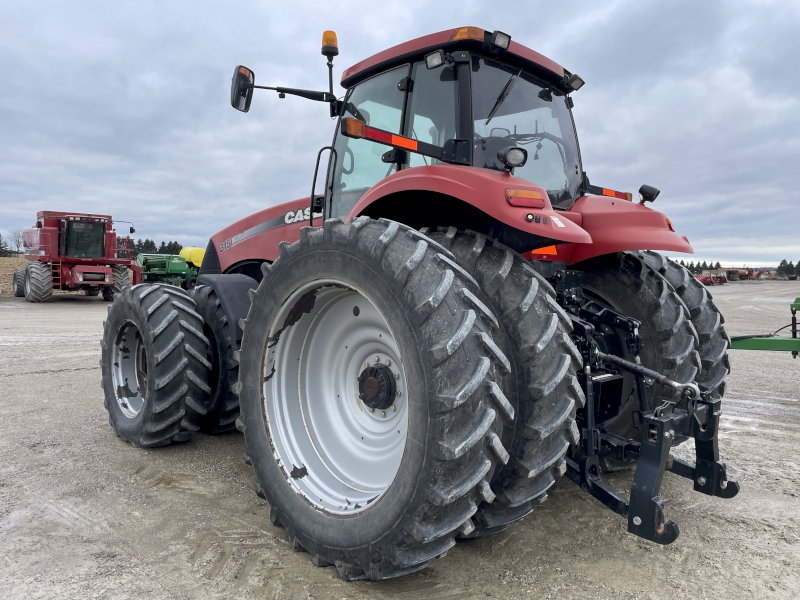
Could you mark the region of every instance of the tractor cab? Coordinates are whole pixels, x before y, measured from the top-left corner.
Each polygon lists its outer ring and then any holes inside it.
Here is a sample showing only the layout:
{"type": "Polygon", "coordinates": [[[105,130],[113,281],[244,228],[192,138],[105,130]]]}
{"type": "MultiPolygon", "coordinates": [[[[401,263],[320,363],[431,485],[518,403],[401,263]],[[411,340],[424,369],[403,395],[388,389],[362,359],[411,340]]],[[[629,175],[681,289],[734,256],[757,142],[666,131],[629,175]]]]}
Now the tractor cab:
{"type": "Polygon", "coordinates": [[[579,151],[568,96],[539,75],[507,61],[502,55],[478,49],[474,51],[454,50],[448,53],[441,51],[390,68],[360,81],[349,88],[343,103],[342,122],[351,119],[363,122],[366,128],[363,137],[353,137],[344,126],[337,129],[326,197],[331,201],[330,216],[345,218],[361,197],[375,184],[398,171],[429,165],[445,164],[475,167],[510,173],[545,188],[553,206],[567,208],[580,196],[582,175],[579,151]],[[394,136],[395,147],[386,148],[387,135],[394,136]]]}
{"type": "Polygon", "coordinates": [[[325,193],[314,202],[316,214],[346,219],[367,192],[385,179],[412,168],[439,165],[490,170],[516,176],[524,184],[537,186],[553,208],[569,209],[584,191],[584,180],[569,94],[583,86],[583,80],[542,55],[515,42],[505,33],[465,27],[420,37],[375,55],[345,70],[341,81],[347,92],[341,101],[333,95],[332,60],[338,53],[334,32],[323,33],[322,54],[328,57],[329,92],[255,85],[255,74],[247,67],[237,66],[232,82],[231,105],[238,110],[248,112],[254,89],[259,88],[330,103],[332,116],[340,118],[327,165],[325,193]]]}

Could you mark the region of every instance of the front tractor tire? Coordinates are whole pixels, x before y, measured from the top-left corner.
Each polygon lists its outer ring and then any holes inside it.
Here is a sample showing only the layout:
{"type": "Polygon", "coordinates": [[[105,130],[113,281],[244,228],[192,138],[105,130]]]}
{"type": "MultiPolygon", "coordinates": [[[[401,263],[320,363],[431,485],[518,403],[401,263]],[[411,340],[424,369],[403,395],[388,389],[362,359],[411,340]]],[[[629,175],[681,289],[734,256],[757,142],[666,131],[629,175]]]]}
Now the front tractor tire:
{"type": "Polygon", "coordinates": [[[125,265],[111,265],[113,281],[111,285],[104,286],[102,293],[103,299],[110,302],[125,288],[130,287],[130,280],[128,272],[128,267],[125,265]]]}
{"type": "Polygon", "coordinates": [[[35,261],[30,263],[25,267],[24,282],[24,296],[26,301],[33,303],[49,302],[52,297],[52,275],[49,263],[35,261]]]}
{"type": "Polygon", "coordinates": [[[577,444],[579,434],[575,420],[576,410],[583,407],[585,399],[576,375],[581,365],[580,353],[569,338],[572,327],[567,315],[556,305],[554,289],[519,254],[481,234],[469,231],[459,232],[452,227],[429,233],[430,237],[452,251],[460,265],[480,283],[479,297],[499,319],[499,331],[495,339],[510,360],[510,371],[498,384],[513,410],[503,414],[502,441],[511,453],[511,460],[494,474],[491,487],[498,499],[493,503],[482,503],[475,518],[476,530],[466,537],[477,537],[504,529],[507,524],[520,519],[532,511],[535,504],[546,499],[547,491],[566,468],[565,456],[571,444],[577,444]]]}
{"type": "Polygon", "coordinates": [[[234,350],[227,317],[215,290],[210,285],[192,289],[189,293],[196,303],[196,311],[204,318],[203,331],[208,341],[206,357],[212,366],[209,375],[208,384],[211,390],[208,411],[200,421],[202,431],[212,434],[219,434],[236,430],[236,421],[239,416],[239,399],[233,392],[233,387],[238,380],[239,365],[234,356],[234,350]]]}
{"type": "Polygon", "coordinates": [[[13,293],[15,297],[25,297],[25,274],[26,270],[23,266],[22,268],[15,268],[13,275],[13,293]]]}
{"type": "Polygon", "coordinates": [[[696,380],[702,391],[710,392],[713,398],[720,398],[724,395],[726,378],[730,371],[730,363],[727,350],[730,346],[730,339],[724,327],[724,318],[704,285],[684,267],[658,253],[651,251],[639,251],[638,257],[661,274],[673,287],[689,311],[692,323],[699,337],[699,352],[702,368],[696,380]]]}
{"type": "Polygon", "coordinates": [[[119,437],[140,448],[150,448],[188,440],[194,431],[198,431],[200,418],[206,413],[210,389],[207,384],[207,373],[211,366],[206,358],[207,341],[202,332],[203,320],[196,312],[194,301],[178,288],[153,284],[135,286],[123,288],[109,307],[108,317],[104,325],[101,365],[103,390],[110,423],[119,437]]]}
{"type": "Polygon", "coordinates": [[[396,222],[359,217],[349,224],[330,219],[319,229],[304,227],[296,244],[281,243],[279,259],[262,267],[264,277],[252,295],[240,352],[240,375],[235,390],[240,396],[241,428],[245,433],[247,458],[256,471],[256,492],[269,501],[271,523],[287,529],[292,549],[309,552],[315,566],[335,566],[343,579],[385,579],[415,572],[452,548],[458,533],[471,533],[478,504],[494,498],[488,482],[495,467],[509,456],[493,429],[500,406],[490,393],[508,360],[487,335],[495,318],[467,286],[471,280],[448,251],[420,233],[396,222]]]}

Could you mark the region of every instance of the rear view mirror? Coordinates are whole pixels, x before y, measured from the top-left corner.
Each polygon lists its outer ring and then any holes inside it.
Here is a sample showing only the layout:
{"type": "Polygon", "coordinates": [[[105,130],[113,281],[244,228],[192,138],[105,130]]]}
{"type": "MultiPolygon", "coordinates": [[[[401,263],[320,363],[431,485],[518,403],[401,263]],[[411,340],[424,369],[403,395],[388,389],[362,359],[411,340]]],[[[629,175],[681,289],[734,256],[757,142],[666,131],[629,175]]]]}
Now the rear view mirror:
{"type": "Polygon", "coordinates": [[[236,67],[233,75],[231,89],[231,104],[233,108],[242,112],[248,113],[252,99],[254,87],[254,73],[246,67],[240,65],[236,67]]]}

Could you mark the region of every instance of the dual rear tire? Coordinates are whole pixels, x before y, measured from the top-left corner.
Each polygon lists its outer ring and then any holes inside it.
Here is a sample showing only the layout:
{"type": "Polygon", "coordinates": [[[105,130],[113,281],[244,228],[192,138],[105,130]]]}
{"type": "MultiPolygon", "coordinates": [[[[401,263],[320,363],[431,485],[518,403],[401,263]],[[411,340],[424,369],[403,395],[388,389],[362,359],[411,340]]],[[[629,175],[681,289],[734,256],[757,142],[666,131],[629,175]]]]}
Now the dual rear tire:
{"type": "Polygon", "coordinates": [[[494,392],[509,361],[492,339],[495,317],[475,295],[473,279],[459,267],[452,254],[434,241],[398,223],[361,217],[347,225],[338,220],[326,221],[321,229],[303,228],[298,244],[280,244],[280,258],[262,268],[264,276],[253,296],[239,355],[240,375],[237,385],[248,458],[256,473],[257,493],[269,500],[272,523],[287,529],[293,549],[308,551],[317,566],[334,565],[344,579],[385,579],[417,571],[452,548],[457,535],[472,533],[478,505],[495,497],[490,485],[493,472],[510,458],[498,433],[498,415],[509,401],[494,392]]]}

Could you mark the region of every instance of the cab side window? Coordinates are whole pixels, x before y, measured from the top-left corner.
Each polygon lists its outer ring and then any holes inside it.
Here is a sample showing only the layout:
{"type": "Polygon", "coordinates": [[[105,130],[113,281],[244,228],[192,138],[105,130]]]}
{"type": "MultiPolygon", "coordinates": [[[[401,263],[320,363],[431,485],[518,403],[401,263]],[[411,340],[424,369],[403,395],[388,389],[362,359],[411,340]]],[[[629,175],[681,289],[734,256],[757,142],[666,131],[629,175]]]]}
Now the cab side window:
{"type": "MultiPolygon", "coordinates": [[[[334,147],[336,151],[336,160],[333,172],[331,191],[332,199],[331,217],[346,218],[355,205],[368,189],[397,169],[397,164],[383,162],[381,157],[390,147],[362,139],[349,138],[337,132],[334,147]]],[[[406,93],[398,88],[398,83],[408,75],[409,67],[406,65],[372,78],[358,85],[346,98],[344,118],[351,117],[361,120],[373,127],[397,134],[401,134],[403,107],[406,93]]]]}
{"type": "MultiPolygon", "coordinates": [[[[407,137],[438,146],[443,146],[445,141],[456,138],[457,91],[456,70],[454,66],[447,66],[431,70],[427,69],[424,61],[414,64],[412,77],[413,83],[405,133],[407,137]]],[[[409,159],[409,167],[442,163],[440,161],[411,152],[409,159]]]]}

